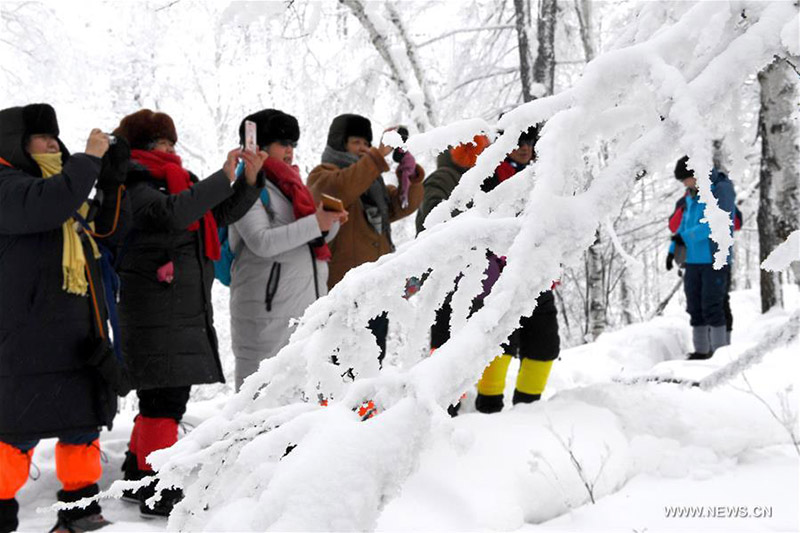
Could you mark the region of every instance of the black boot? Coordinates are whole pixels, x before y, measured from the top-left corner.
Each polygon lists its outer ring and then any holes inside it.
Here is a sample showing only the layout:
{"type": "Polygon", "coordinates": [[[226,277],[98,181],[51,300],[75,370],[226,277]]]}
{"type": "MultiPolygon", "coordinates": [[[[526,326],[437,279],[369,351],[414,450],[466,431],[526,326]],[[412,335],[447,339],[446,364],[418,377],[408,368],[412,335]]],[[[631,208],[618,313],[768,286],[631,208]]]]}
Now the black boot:
{"type": "Polygon", "coordinates": [[[705,360],[709,359],[713,356],[713,352],[709,353],[703,353],[693,352],[688,355],[687,360],[705,360]]]}
{"type": "Polygon", "coordinates": [[[168,518],[175,504],[182,500],[183,496],[182,490],[178,488],[174,488],[166,489],[161,492],[160,499],[153,507],[148,506],[145,502],[155,494],[155,488],[158,483],[154,480],[152,483],[139,489],[140,515],[144,518],[168,518]]]}
{"type": "MultiPolygon", "coordinates": [[[[103,518],[100,505],[96,500],[83,508],[74,508],[58,511],[58,520],[49,533],[80,533],[97,530],[112,523],[103,518]]],[[[72,491],[61,490],[57,492],[59,502],[71,503],[79,500],[97,495],[99,492],[98,484],[93,484],[81,489],[72,491]]]]}
{"type": "Polygon", "coordinates": [[[503,409],[504,403],[503,398],[503,394],[497,395],[485,395],[480,393],[476,396],[475,407],[478,412],[489,414],[499,412],[503,409]]]}
{"type": "Polygon", "coordinates": [[[10,533],[17,530],[18,526],[18,512],[19,506],[17,501],[14,497],[10,499],[0,499],[0,533],[10,533]]]}
{"type": "Polygon", "coordinates": [[[459,411],[461,406],[461,401],[458,402],[449,406],[448,405],[447,411],[450,416],[454,418],[454,417],[458,416],[459,411]]]}
{"type": "Polygon", "coordinates": [[[541,394],[529,394],[515,389],[513,394],[512,403],[515,405],[519,403],[532,403],[541,399],[541,394]]]}
{"type": "MultiPolygon", "coordinates": [[[[121,469],[123,473],[123,480],[130,481],[137,481],[145,477],[146,473],[140,470],[139,471],[137,456],[128,450],[126,453],[121,469]]],[[[138,504],[139,502],[139,489],[128,489],[124,490],[121,498],[126,501],[138,504]]]]}

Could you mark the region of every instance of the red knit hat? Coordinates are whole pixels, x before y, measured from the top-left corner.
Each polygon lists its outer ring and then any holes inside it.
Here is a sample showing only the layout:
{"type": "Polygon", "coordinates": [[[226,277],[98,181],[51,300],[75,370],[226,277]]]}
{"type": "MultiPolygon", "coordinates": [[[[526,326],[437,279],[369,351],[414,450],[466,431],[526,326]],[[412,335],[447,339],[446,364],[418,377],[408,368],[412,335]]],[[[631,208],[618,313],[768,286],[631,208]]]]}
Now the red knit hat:
{"type": "Polygon", "coordinates": [[[176,144],[178,139],[173,119],[168,115],[160,112],[154,112],[148,109],[143,109],[123,118],[112,134],[125,138],[133,149],[141,149],[146,150],[151,143],[159,139],[167,139],[176,144]]]}

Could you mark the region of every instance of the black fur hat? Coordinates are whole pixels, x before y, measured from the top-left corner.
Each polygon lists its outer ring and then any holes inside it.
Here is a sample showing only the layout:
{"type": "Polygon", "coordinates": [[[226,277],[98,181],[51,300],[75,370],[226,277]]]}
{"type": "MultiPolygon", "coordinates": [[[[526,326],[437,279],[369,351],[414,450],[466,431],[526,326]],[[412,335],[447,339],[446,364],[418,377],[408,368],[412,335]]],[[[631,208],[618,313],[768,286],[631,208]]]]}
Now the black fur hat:
{"type": "Polygon", "coordinates": [[[366,118],[362,116],[354,114],[343,114],[338,116],[332,121],[328,134],[327,145],[334,149],[342,152],[346,151],[345,147],[348,137],[360,137],[366,139],[371,146],[372,138],[371,122],[366,118]]]}
{"type": "Polygon", "coordinates": [[[694,177],[694,171],[687,168],[688,156],[684,156],[677,161],[674,171],[674,174],[676,179],[681,181],[685,179],[694,177]]]}
{"type": "Polygon", "coordinates": [[[244,147],[245,139],[245,121],[250,120],[256,124],[256,131],[257,143],[262,149],[274,142],[285,140],[291,141],[296,143],[299,139],[300,133],[297,119],[293,116],[276,109],[265,109],[247,116],[241,123],[239,129],[239,136],[240,144],[244,147]]]}
{"type": "Polygon", "coordinates": [[[521,145],[525,143],[529,143],[535,146],[536,142],[538,141],[539,135],[539,126],[532,126],[527,130],[521,133],[518,139],[518,145],[521,145]]]}
{"type": "Polygon", "coordinates": [[[58,138],[60,132],[55,111],[51,105],[42,103],[43,104],[31,104],[23,107],[23,118],[25,125],[25,136],[37,134],[48,134],[58,138]]]}
{"type": "Polygon", "coordinates": [[[69,156],[69,152],[58,136],[60,132],[56,115],[54,108],[48,104],[40,103],[0,110],[0,156],[13,166],[33,176],[41,176],[41,170],[37,164],[26,151],[26,146],[29,136],[37,134],[46,134],[53,135],[58,142],[64,163],[69,156]]]}

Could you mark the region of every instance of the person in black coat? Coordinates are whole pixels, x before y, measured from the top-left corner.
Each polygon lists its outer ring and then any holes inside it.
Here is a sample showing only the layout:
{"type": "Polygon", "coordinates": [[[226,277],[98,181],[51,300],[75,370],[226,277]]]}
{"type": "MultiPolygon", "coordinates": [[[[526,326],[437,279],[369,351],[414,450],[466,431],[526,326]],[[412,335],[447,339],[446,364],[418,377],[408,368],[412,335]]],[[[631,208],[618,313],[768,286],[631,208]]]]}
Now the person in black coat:
{"type": "MultiPolygon", "coordinates": [[[[168,115],[145,109],[123,118],[114,133],[128,140],[132,148],[127,183],[132,211],[133,227],[117,262],[121,285],[119,309],[123,351],[139,401],[139,414],[136,418],[123,471],[126,479],[138,479],[153,472],[146,458],[153,451],[171,446],[177,441],[178,424],[185,412],[192,385],[224,381],[213,320],[211,288],[214,277],[213,261],[220,258],[218,227],[228,225],[240,219],[258,199],[265,182],[260,170],[266,156],[265,152],[251,153],[236,149],[230,152],[223,169],[201,181],[184,169],[174,149],[177,135],[173,121],[168,115]],[[238,157],[246,163],[243,179],[236,179],[235,169],[238,157]]],[[[177,490],[165,495],[154,509],[143,503],[153,491],[141,489],[138,498],[142,514],[167,516],[181,495],[177,490]]]]}
{"type": "MultiPolygon", "coordinates": [[[[500,412],[504,405],[504,390],[508,367],[513,356],[520,357],[520,367],[512,399],[513,404],[534,402],[539,400],[545,388],[553,362],[560,354],[560,340],[555,302],[552,289],[538,295],[536,306],[531,315],[520,319],[520,325],[502,346],[502,355],[497,356],[485,369],[477,385],[476,410],[485,413],[500,412]]],[[[527,167],[535,155],[534,147],[538,137],[538,128],[532,127],[520,135],[517,146],[496,169],[493,175],[486,179],[482,185],[482,190],[489,192],[527,167]]],[[[489,264],[483,286],[483,292],[473,304],[473,311],[479,309],[505,266],[505,258],[487,252],[489,264]]]]}
{"type": "MultiPolygon", "coordinates": [[[[59,501],[70,502],[98,494],[98,482],[102,472],[98,437],[100,426],[111,427],[116,410],[116,392],[105,376],[108,369],[120,370],[108,341],[104,287],[99,261],[101,244],[113,249],[124,232],[125,220],[120,220],[124,167],[116,166],[117,173],[100,163],[109,148],[109,137],[96,128],[90,133],[85,152],[71,155],[59,138],[59,127],[54,109],[46,103],[0,110],[0,533],[18,528],[16,494],[27,479],[33,451],[40,438],[58,437],[55,453],[56,471],[63,488],[58,493],[59,501]],[[94,228],[85,229],[75,222],[78,218],[94,219],[94,228]],[[92,203],[87,200],[96,183],[98,191],[92,203]]],[[[96,502],[84,508],[60,511],[54,531],[91,530],[107,525],[96,502]]]]}

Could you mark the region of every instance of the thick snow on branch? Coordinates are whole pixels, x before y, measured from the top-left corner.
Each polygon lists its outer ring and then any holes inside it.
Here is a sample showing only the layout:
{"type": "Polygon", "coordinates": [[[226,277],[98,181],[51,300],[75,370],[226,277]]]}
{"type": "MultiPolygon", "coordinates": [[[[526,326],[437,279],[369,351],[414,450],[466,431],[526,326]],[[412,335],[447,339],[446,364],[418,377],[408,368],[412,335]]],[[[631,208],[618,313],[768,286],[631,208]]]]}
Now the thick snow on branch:
{"type": "MultiPolygon", "coordinates": [[[[435,439],[456,438],[444,409],[472,385],[521,317],[531,314],[536,297],[558,278],[564,265],[578,265],[602,220],[619,212],[637,173],[665,167],[686,153],[695,169],[713,239],[721,245],[715,261],[724,262],[730,243],[729,216],[717,207],[706,171],[711,170],[711,126],[726,117],[718,102],[786,50],[780,36],[798,11],[792,2],[730,2],[699,2],[644,41],[595,58],[574,88],[521,106],[504,115],[497,128],[505,131],[461,180],[450,199],[434,209],[426,221],[426,231],[390,255],[350,271],[328,296],[309,306],[285,350],[263,364],[222,411],[172,447],[150,456],[164,487],[173,483],[185,487],[185,497],[169,519],[172,530],[365,530],[374,528],[379,514],[414,469],[421,450],[435,439]],[[487,194],[479,186],[515,145],[520,131],[545,120],[536,163],[487,194]],[[454,299],[450,341],[428,357],[428,327],[460,275],[454,299]],[[507,258],[507,266],[480,310],[469,315],[469,302],[480,290],[487,248],[507,258]],[[583,151],[601,140],[613,147],[607,166],[586,185],[583,151]],[[388,313],[391,333],[383,369],[378,369],[378,348],[366,323],[384,311],[388,313]],[[367,400],[374,400],[380,414],[364,423],[353,410],[367,400]],[[407,277],[425,277],[420,291],[409,299],[403,297],[407,277]]],[[[410,137],[405,146],[413,152],[438,151],[495,128],[476,119],[410,137]]]]}
{"type": "Polygon", "coordinates": [[[761,268],[765,270],[774,272],[781,271],[787,268],[794,262],[800,262],[800,230],[796,230],[788,236],[785,242],[776,247],[762,263],[761,268]]]}

